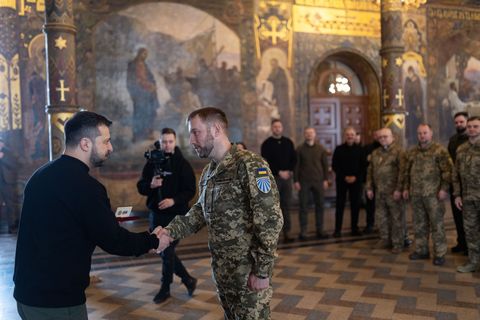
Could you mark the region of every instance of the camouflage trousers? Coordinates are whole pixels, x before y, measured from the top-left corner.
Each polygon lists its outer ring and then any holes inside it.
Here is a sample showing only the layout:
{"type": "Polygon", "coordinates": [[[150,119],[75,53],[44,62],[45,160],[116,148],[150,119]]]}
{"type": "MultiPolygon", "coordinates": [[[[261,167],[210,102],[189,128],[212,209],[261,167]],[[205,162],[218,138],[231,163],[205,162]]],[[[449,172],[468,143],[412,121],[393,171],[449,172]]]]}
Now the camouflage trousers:
{"type": "Polygon", "coordinates": [[[403,248],[404,242],[404,234],[405,208],[403,200],[396,201],[393,199],[393,195],[381,194],[376,194],[375,203],[375,220],[379,229],[380,237],[384,243],[391,243],[393,248],[403,248]]]}
{"type": "Polygon", "coordinates": [[[424,197],[412,196],[411,201],[412,205],[415,242],[415,251],[420,254],[427,254],[429,251],[428,243],[430,232],[432,233],[432,238],[434,253],[434,257],[443,257],[447,251],[447,242],[445,232],[444,223],[445,205],[443,201],[439,201],[436,196],[428,197],[424,197]]]}
{"type": "MultiPolygon", "coordinates": [[[[250,290],[247,285],[248,278],[252,268],[252,263],[250,259],[236,257],[231,254],[216,258],[214,254],[212,258],[213,279],[217,286],[218,296],[223,309],[225,320],[270,320],[270,303],[273,293],[272,286],[264,290],[258,292],[250,290]]],[[[244,251],[249,251],[246,247],[244,251]]]]}
{"type": "Polygon", "coordinates": [[[480,263],[480,200],[467,200],[463,202],[463,215],[464,227],[466,238],[467,245],[468,249],[468,254],[470,262],[476,264],[480,263]]]}

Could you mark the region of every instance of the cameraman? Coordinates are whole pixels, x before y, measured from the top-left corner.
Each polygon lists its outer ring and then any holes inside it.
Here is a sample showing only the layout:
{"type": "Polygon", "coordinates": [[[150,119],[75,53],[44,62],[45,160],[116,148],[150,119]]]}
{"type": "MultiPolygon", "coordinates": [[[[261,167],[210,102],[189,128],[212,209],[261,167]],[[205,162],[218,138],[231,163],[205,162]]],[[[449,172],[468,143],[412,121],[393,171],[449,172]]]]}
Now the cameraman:
{"type": "MultiPolygon", "coordinates": [[[[166,227],[176,215],[184,215],[189,209],[188,202],[194,197],[196,189],[195,175],[191,166],[183,156],[180,150],[176,145],[176,132],[170,128],[164,128],[161,133],[160,144],[160,150],[154,150],[150,152],[149,159],[143,169],[142,176],[137,185],[138,193],[147,196],[147,206],[150,210],[150,225],[151,231],[158,226],[166,227]]],[[[170,285],[173,280],[174,273],[181,278],[183,283],[186,287],[191,297],[196,287],[197,279],[191,277],[175,252],[175,247],[179,241],[174,241],[172,245],[159,254],[163,259],[162,276],[162,284],[160,289],[153,299],[154,303],[160,303],[170,298],[170,285]]]]}

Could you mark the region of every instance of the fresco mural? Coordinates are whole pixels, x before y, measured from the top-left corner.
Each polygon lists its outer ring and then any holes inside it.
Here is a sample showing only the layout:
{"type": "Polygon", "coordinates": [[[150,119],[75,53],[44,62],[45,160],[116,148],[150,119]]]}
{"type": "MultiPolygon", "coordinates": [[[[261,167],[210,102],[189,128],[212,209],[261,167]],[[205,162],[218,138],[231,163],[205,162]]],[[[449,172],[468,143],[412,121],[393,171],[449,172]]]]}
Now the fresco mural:
{"type": "Polygon", "coordinates": [[[261,62],[261,68],[258,74],[257,79],[258,107],[257,119],[258,129],[258,138],[262,141],[271,135],[270,129],[271,121],[273,118],[281,119],[284,125],[284,134],[290,137],[293,130],[293,86],[293,82],[289,71],[287,68],[287,58],[285,54],[281,49],[275,48],[271,48],[266,50],[263,54],[261,62]]]}
{"type": "Polygon", "coordinates": [[[480,11],[466,8],[450,8],[433,6],[428,8],[427,15],[428,23],[427,28],[428,40],[428,49],[429,55],[428,84],[429,92],[428,109],[434,123],[439,129],[439,139],[445,143],[455,132],[452,117],[458,111],[467,111],[471,114],[480,114],[480,34],[478,30],[478,22],[475,17],[479,15],[480,11]]]}
{"type": "Polygon", "coordinates": [[[95,102],[97,110],[114,120],[112,131],[113,144],[117,149],[112,158],[114,166],[125,168],[129,164],[133,170],[144,164],[143,153],[159,136],[162,127],[171,127],[177,131],[177,142],[187,156],[195,157],[189,145],[187,130],[185,124],[186,117],[190,112],[203,106],[217,106],[223,109],[231,121],[230,128],[230,136],[233,141],[242,140],[240,88],[240,45],[238,36],[218,20],[202,11],[186,5],[167,3],[151,3],[131,7],[112,15],[96,26],[94,33],[96,80],[95,102]]]}

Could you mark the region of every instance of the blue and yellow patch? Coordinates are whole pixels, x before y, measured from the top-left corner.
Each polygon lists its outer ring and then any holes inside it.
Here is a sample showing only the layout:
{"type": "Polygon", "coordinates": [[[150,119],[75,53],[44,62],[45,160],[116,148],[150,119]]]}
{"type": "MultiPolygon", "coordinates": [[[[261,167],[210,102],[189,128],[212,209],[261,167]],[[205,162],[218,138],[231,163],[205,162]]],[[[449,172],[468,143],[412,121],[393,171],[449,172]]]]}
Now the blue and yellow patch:
{"type": "Polygon", "coordinates": [[[268,193],[271,189],[271,182],[269,177],[267,168],[257,168],[256,171],[256,180],[257,186],[260,191],[264,193],[268,193]]]}

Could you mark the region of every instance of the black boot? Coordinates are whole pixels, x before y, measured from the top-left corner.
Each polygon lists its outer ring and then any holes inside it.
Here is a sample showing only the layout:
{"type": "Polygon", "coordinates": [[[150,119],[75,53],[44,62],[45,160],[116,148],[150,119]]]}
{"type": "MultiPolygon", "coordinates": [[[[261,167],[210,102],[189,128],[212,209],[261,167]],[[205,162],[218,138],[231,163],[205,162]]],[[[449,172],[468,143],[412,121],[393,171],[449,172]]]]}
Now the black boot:
{"type": "Polygon", "coordinates": [[[167,285],[163,285],[162,283],[162,286],[158,293],[157,293],[153,299],[153,303],[154,302],[157,304],[161,303],[167,300],[170,296],[169,286],[167,285]]]}
{"type": "Polygon", "coordinates": [[[186,281],[182,281],[186,287],[189,296],[192,297],[194,292],[196,288],[197,283],[197,279],[192,277],[191,277],[186,281]]]}

